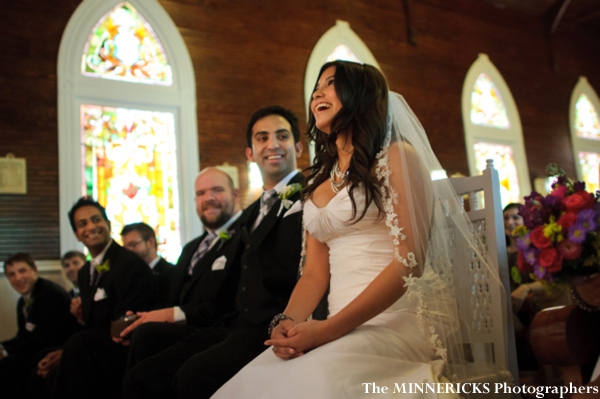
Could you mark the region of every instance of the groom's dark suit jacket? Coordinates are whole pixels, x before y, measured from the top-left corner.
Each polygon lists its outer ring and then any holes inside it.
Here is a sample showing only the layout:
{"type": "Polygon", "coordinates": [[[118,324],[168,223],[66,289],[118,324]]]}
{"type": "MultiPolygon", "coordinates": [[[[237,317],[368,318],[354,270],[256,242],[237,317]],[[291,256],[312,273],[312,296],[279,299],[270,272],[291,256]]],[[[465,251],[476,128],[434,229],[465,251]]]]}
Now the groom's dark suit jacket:
{"type": "Polygon", "coordinates": [[[102,263],[108,260],[110,270],[101,274],[95,284],[90,285],[90,264],[89,260],[78,272],[78,280],[82,305],[84,323],[86,328],[101,329],[108,329],[111,322],[124,315],[128,310],[137,311],[150,310],[154,304],[153,275],[151,269],[139,256],[113,241],[105,253],[102,263]],[[100,290],[104,290],[104,295],[101,294],[100,290]]]}
{"type": "MultiPolygon", "coordinates": [[[[278,199],[256,229],[252,231],[253,225],[260,211],[260,199],[253,203],[245,210],[240,218],[241,232],[238,243],[241,254],[241,268],[239,284],[237,290],[235,303],[239,318],[256,325],[267,323],[277,314],[283,312],[297,280],[302,242],[302,210],[292,213],[288,213],[289,209],[282,207],[282,200],[278,199]]],[[[297,183],[304,184],[304,176],[298,172],[287,185],[297,183]]],[[[294,203],[300,200],[300,192],[287,199],[294,203]]]]}
{"type": "Polygon", "coordinates": [[[188,272],[193,256],[201,242],[206,238],[206,233],[198,237],[185,245],[175,268],[171,283],[168,306],[179,306],[186,315],[186,324],[195,327],[209,327],[226,314],[231,313],[234,309],[234,297],[239,277],[239,260],[236,253],[235,239],[237,227],[235,222],[228,231],[232,238],[226,239],[219,238],[215,243],[194,267],[191,277],[188,272]]]}

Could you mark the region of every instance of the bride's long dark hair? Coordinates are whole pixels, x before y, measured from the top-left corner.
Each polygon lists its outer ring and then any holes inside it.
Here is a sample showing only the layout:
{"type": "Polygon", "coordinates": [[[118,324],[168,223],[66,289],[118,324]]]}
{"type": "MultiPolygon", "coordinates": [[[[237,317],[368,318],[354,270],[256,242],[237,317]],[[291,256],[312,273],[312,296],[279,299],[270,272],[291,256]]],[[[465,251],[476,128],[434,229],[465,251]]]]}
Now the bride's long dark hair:
{"type": "Polygon", "coordinates": [[[313,182],[304,189],[304,199],[308,198],[320,184],[326,181],[337,157],[336,141],[339,136],[347,135],[351,138],[354,149],[348,169],[348,189],[353,208],[352,219],[356,222],[364,217],[371,202],[375,203],[379,210],[383,211],[380,192],[373,176],[373,168],[377,154],[382,148],[386,134],[386,123],[388,104],[388,88],[386,79],[380,71],[369,65],[343,61],[327,62],[321,69],[318,80],[327,68],[335,65],[334,85],[337,96],[343,106],[332,120],[329,135],[316,128],[315,119],[310,106],[307,128],[308,139],[315,141],[315,155],[312,166],[305,170],[310,171],[309,180],[313,182]],[[358,218],[354,192],[359,187],[364,189],[365,205],[358,218]]]}

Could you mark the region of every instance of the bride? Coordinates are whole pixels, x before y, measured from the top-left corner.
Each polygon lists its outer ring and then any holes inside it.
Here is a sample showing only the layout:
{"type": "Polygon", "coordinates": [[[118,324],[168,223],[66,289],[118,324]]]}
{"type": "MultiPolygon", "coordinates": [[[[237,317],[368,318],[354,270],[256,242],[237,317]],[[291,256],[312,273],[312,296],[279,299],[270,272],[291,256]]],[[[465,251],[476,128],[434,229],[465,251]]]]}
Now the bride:
{"type": "MultiPolygon", "coordinates": [[[[456,352],[461,335],[454,292],[451,288],[451,266],[447,253],[446,221],[441,199],[455,198],[449,184],[434,185],[430,176],[431,170],[441,168],[431,149],[423,128],[401,96],[389,91],[384,76],[373,66],[340,61],[323,65],[313,94],[308,125],[309,138],[316,141],[316,157],[304,196],[305,252],[302,273],[284,313],[274,317],[270,330],[269,349],[245,367],[215,394],[214,398],[357,398],[369,393],[406,394],[415,391],[405,383],[435,383],[452,374],[447,362],[464,362],[463,355],[456,352]],[[310,315],[329,286],[329,317],[324,321],[311,320],[310,315]]],[[[462,231],[470,231],[464,218],[462,231]]],[[[429,393],[430,397],[445,396],[439,393],[429,393]]]]}

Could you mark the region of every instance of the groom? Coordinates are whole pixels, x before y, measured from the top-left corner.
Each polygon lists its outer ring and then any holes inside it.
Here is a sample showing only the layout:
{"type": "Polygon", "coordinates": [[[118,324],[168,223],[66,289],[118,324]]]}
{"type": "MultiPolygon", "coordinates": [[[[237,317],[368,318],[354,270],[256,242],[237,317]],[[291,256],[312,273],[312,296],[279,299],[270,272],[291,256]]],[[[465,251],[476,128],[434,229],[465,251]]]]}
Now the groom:
{"type": "Polygon", "coordinates": [[[198,328],[195,332],[164,351],[139,363],[128,372],[124,381],[124,398],[164,398],[176,396],[180,398],[208,398],[223,384],[256,356],[266,349],[264,342],[267,338],[268,324],[275,315],[282,312],[296,283],[301,250],[302,216],[299,190],[305,178],[296,170],[296,160],[302,153],[297,117],[290,111],[278,106],[272,106],[257,111],[252,117],[248,126],[246,155],[249,160],[257,163],[262,175],[264,191],[260,199],[251,204],[240,216],[240,232],[234,235],[232,245],[236,246],[236,265],[239,281],[235,295],[235,312],[219,321],[212,328],[198,328]]]}

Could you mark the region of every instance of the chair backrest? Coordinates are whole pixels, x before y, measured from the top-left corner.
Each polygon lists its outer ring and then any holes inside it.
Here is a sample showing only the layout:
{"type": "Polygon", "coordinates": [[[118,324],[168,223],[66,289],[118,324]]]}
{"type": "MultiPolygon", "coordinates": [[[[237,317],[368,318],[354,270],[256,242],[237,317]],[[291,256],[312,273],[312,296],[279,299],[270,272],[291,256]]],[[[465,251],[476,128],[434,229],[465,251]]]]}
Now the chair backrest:
{"type": "MultiPolygon", "coordinates": [[[[450,248],[454,272],[454,284],[462,314],[468,314],[470,319],[460,321],[471,326],[475,332],[475,337],[471,337],[474,367],[483,367],[493,365],[496,370],[510,371],[514,383],[518,384],[518,371],[514,330],[510,298],[509,272],[507,264],[507,257],[498,172],[494,169],[492,160],[487,160],[487,165],[482,175],[477,176],[448,179],[461,199],[468,195],[469,209],[467,213],[482,243],[482,250],[486,252],[493,266],[498,272],[503,285],[504,292],[496,285],[488,284],[489,277],[472,250],[457,242],[450,248]]],[[[510,377],[505,372],[503,376],[495,376],[497,381],[510,377]]]]}

